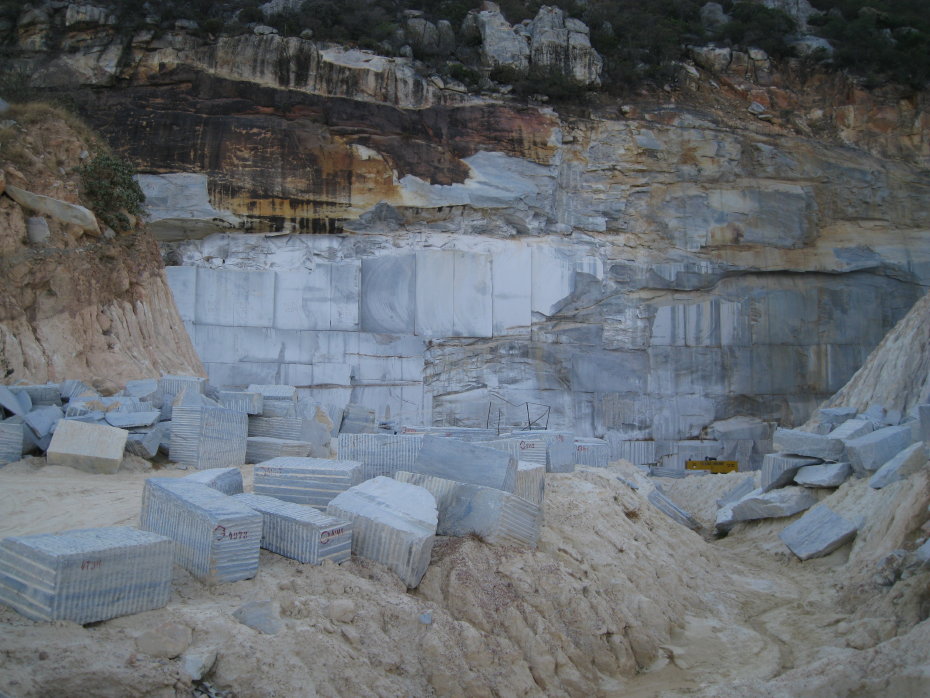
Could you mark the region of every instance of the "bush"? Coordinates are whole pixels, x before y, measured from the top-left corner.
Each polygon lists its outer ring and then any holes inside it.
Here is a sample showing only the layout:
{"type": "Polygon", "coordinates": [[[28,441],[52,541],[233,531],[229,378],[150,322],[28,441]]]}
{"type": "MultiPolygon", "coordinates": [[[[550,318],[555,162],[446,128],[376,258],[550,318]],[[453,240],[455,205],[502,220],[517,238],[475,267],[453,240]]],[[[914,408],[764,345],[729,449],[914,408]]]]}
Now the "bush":
{"type": "Polygon", "coordinates": [[[795,21],[781,10],[767,8],[763,5],[747,2],[738,2],[729,10],[732,20],[723,27],[717,37],[746,48],[760,48],[773,57],[780,58],[790,55],[794,52],[785,39],[797,30],[795,21]]]}
{"type": "Polygon", "coordinates": [[[78,172],[80,179],[82,201],[107,225],[117,231],[126,231],[132,228],[128,215],[139,216],[143,213],[144,194],[134,178],[135,168],[127,161],[103,152],[79,167],[78,172]]]}

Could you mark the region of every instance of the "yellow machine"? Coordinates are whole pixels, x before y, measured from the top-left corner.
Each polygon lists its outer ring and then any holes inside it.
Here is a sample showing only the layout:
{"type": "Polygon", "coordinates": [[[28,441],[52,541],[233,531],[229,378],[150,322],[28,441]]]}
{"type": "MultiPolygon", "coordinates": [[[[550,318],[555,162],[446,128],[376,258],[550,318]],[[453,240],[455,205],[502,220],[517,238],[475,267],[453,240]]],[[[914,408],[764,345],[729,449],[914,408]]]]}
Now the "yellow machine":
{"type": "Polygon", "coordinates": [[[733,472],[738,470],[738,461],[719,461],[713,458],[705,460],[687,460],[684,467],[688,470],[706,470],[713,474],[717,474],[733,472]]]}

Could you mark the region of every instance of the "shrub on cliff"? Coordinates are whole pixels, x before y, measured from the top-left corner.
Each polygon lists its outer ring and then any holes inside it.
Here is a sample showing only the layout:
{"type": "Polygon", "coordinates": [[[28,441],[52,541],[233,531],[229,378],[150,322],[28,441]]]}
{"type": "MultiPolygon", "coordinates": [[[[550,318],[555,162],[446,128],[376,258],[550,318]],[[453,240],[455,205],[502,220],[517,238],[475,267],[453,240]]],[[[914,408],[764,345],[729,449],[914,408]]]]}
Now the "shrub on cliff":
{"type": "Polygon", "coordinates": [[[82,201],[90,209],[107,225],[117,231],[127,231],[133,227],[129,216],[139,216],[143,212],[144,194],[134,178],[135,170],[131,163],[108,153],[101,153],[78,168],[82,201]]]}

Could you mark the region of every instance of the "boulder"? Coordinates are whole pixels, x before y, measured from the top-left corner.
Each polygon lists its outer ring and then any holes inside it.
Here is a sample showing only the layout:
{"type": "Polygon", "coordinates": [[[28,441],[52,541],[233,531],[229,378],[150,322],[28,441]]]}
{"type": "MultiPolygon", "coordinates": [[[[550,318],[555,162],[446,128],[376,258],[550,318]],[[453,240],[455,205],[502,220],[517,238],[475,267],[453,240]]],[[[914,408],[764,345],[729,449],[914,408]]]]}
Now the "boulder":
{"type": "Polygon", "coordinates": [[[732,521],[737,522],[768,518],[780,518],[794,515],[809,508],[817,503],[817,497],[811,493],[809,489],[800,487],[785,487],[785,488],[748,496],[732,505],[732,521]]]}
{"type": "Polygon", "coordinates": [[[847,454],[850,462],[856,474],[861,477],[868,473],[873,472],[890,460],[896,455],[910,445],[912,437],[911,427],[903,426],[890,426],[879,429],[864,436],[846,441],[847,454]]]}
{"type": "Polygon", "coordinates": [[[43,244],[49,240],[51,236],[47,221],[44,217],[38,216],[34,216],[27,219],[27,239],[29,243],[34,245],[43,244]]]}
{"type": "Polygon", "coordinates": [[[188,626],[173,622],[165,622],[154,628],[148,630],[136,637],[135,642],[137,650],[152,657],[167,659],[172,659],[181,655],[189,646],[192,640],[192,630],[188,626]]]}
{"type": "Polygon", "coordinates": [[[859,527],[859,523],[850,521],[832,511],[826,504],[820,504],[809,511],[802,517],[785,528],[778,536],[792,552],[802,560],[804,560],[827,555],[855,537],[859,527]]]}
{"type": "Polygon", "coordinates": [[[465,483],[477,484],[502,490],[513,493],[516,481],[517,460],[507,452],[449,438],[426,435],[416,461],[409,471],[465,483]]]}
{"type": "Polygon", "coordinates": [[[126,431],[110,426],[85,423],[64,419],[59,422],[47,451],[47,461],[49,465],[58,465],[67,466],[94,473],[115,473],[122,463],[124,450],[128,436],[126,431]]]}
{"type": "Polygon", "coordinates": [[[839,439],[845,441],[858,438],[874,431],[874,426],[871,421],[863,419],[851,419],[845,421],[828,433],[828,437],[832,439],[839,439]]]}
{"type": "Polygon", "coordinates": [[[843,458],[846,446],[842,440],[795,429],[777,428],[773,440],[773,445],[776,450],[786,453],[829,461],[837,461],[843,458]]]}
{"type": "Polygon", "coordinates": [[[794,482],[805,487],[818,488],[829,488],[838,487],[845,482],[852,473],[852,466],[848,463],[830,463],[828,464],[805,466],[799,469],[794,477],[794,482]]]}
{"type": "Polygon", "coordinates": [[[817,411],[818,418],[818,422],[829,426],[831,430],[849,420],[857,418],[857,411],[855,408],[847,407],[837,407],[833,408],[822,408],[817,411]]]}
{"type": "Polygon", "coordinates": [[[283,621],[281,620],[277,604],[271,600],[258,600],[247,602],[232,613],[233,617],[241,623],[263,634],[274,635],[281,631],[284,627],[283,621]]]}
{"type": "Polygon", "coordinates": [[[898,480],[903,479],[925,467],[927,463],[927,451],[924,442],[913,444],[899,453],[878,469],[868,482],[871,488],[880,489],[898,480]]]}
{"type": "Polygon", "coordinates": [[[763,491],[768,491],[788,484],[793,481],[794,476],[801,467],[821,464],[821,459],[793,455],[784,453],[772,453],[766,455],[763,460],[761,476],[761,487],[763,491]]]}
{"type": "Polygon", "coordinates": [[[50,217],[64,224],[75,225],[84,231],[100,234],[100,230],[94,214],[83,206],[69,203],[46,196],[35,194],[11,185],[7,184],[4,192],[24,208],[50,217]]]}

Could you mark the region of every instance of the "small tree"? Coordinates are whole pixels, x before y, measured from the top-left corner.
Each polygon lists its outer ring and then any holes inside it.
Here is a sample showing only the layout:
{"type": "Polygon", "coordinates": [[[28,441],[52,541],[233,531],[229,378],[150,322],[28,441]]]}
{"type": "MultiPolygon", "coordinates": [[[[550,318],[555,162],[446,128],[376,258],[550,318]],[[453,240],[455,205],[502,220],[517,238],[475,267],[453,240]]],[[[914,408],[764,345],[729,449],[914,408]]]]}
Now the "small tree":
{"type": "Polygon", "coordinates": [[[143,212],[144,194],[134,178],[135,170],[131,163],[107,153],[101,153],[78,168],[80,179],[82,201],[107,225],[117,231],[127,231],[132,228],[128,215],[138,216],[143,212]]]}

